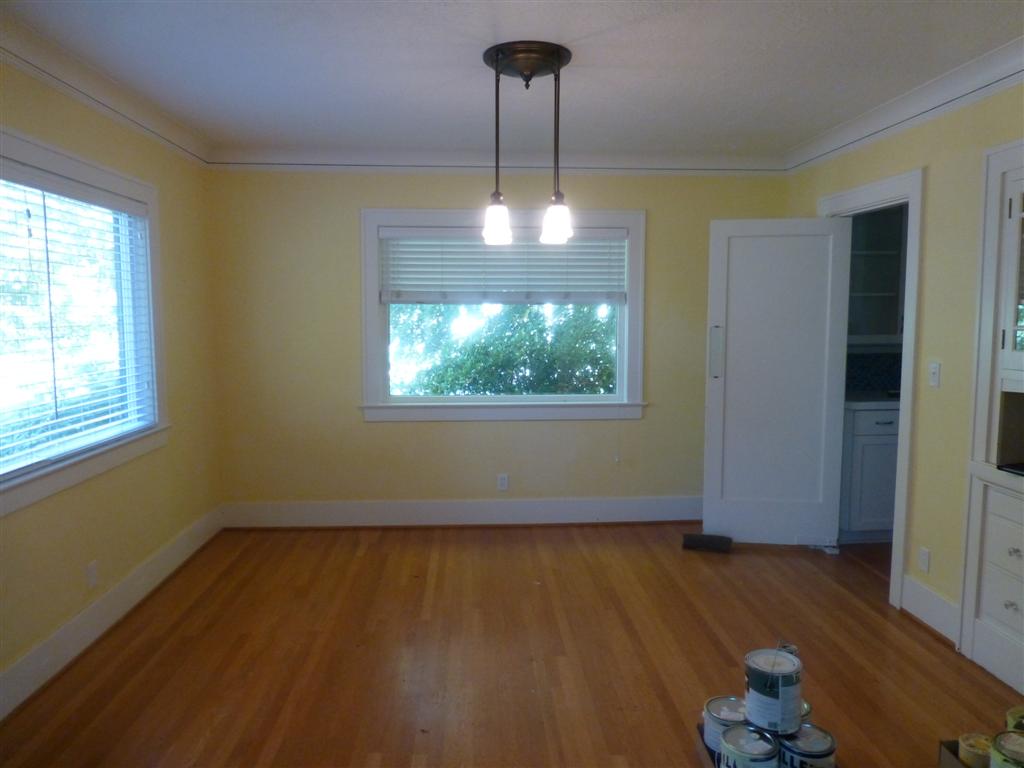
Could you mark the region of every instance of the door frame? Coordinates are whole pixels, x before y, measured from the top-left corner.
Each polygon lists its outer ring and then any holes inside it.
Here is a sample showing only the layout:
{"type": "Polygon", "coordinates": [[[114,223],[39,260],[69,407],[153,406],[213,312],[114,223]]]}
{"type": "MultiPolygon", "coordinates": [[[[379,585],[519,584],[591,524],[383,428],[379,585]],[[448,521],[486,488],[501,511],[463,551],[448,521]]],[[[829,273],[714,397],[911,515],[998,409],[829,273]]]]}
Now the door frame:
{"type": "Polygon", "coordinates": [[[923,169],[916,169],[909,172],[819,198],[816,211],[820,217],[847,216],[902,204],[908,204],[907,222],[906,263],[904,277],[904,314],[899,415],[892,551],[890,572],[889,603],[898,609],[902,607],[906,536],[913,415],[915,402],[915,360],[917,341],[918,283],[919,282],[923,169]]]}

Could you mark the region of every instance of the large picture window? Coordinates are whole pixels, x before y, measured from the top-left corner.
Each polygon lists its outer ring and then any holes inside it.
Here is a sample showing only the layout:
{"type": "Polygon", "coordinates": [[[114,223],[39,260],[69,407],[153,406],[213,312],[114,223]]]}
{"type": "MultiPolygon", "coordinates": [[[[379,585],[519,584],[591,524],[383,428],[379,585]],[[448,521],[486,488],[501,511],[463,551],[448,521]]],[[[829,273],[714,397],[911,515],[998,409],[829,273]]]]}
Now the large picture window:
{"type": "Polygon", "coordinates": [[[0,479],[6,482],[156,426],[158,415],[150,287],[148,210],[146,204],[5,158],[0,168],[0,372],[0,479]]]}
{"type": "Polygon", "coordinates": [[[530,213],[515,230],[515,242],[508,246],[484,246],[475,222],[479,212],[449,211],[364,211],[364,282],[367,419],[635,418],[640,415],[643,247],[643,213],[634,212],[578,212],[575,236],[564,246],[539,245],[530,213]]]}

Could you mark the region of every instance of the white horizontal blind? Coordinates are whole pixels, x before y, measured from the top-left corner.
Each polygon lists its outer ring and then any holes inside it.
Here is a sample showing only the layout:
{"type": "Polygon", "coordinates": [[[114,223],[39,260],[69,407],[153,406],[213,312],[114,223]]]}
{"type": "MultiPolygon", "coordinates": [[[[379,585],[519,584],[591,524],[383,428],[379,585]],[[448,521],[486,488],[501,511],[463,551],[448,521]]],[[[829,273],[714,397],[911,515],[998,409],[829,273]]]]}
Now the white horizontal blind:
{"type": "Polygon", "coordinates": [[[580,230],[565,246],[539,245],[535,233],[516,232],[516,242],[507,246],[486,246],[477,230],[450,228],[424,229],[389,227],[380,230],[380,301],[384,304],[438,303],[457,304],[496,303],[625,304],[627,300],[626,272],[627,233],[624,229],[580,230]]]}
{"type": "Polygon", "coordinates": [[[126,201],[122,211],[0,178],[0,475],[10,477],[157,423],[151,312],[148,224],[136,201],[126,201]]]}

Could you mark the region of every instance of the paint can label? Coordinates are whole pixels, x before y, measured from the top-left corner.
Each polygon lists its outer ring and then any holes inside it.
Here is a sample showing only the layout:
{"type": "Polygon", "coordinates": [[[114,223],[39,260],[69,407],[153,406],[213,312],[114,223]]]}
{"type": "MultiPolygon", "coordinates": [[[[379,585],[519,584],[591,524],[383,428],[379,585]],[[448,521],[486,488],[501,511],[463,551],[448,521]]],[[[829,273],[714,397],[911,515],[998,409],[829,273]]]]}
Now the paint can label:
{"type": "Polygon", "coordinates": [[[782,686],[777,689],[778,697],[766,695],[748,687],[746,694],[746,714],[749,721],[759,727],[782,733],[790,733],[798,730],[801,724],[801,712],[802,708],[801,685],[797,684],[788,686],[782,686]]]}
{"type": "Polygon", "coordinates": [[[779,761],[780,768],[835,768],[835,762],[834,753],[826,756],[819,756],[815,757],[801,756],[787,750],[784,744],[780,750],[779,761]]]}
{"type": "Polygon", "coordinates": [[[753,757],[734,754],[729,751],[724,751],[719,754],[718,768],[776,768],[779,764],[777,756],[773,755],[769,757],[753,757]]]}

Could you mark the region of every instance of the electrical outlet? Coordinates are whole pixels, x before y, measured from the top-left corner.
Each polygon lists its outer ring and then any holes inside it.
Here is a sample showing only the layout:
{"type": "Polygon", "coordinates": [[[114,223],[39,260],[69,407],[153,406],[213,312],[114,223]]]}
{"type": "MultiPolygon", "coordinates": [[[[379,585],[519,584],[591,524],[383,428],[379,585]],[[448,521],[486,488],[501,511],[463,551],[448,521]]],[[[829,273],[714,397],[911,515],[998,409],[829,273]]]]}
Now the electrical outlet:
{"type": "Polygon", "coordinates": [[[918,554],[918,569],[924,573],[928,573],[930,569],[930,549],[920,546],[918,554]]]}
{"type": "Polygon", "coordinates": [[[85,572],[88,588],[93,589],[98,585],[98,561],[94,560],[87,564],[85,572]]]}
{"type": "Polygon", "coordinates": [[[508,489],[509,481],[509,477],[507,473],[502,473],[497,475],[497,490],[505,493],[508,489]]]}
{"type": "Polygon", "coordinates": [[[935,388],[939,388],[941,383],[941,363],[937,361],[931,361],[928,366],[928,382],[930,387],[935,388]]]}

